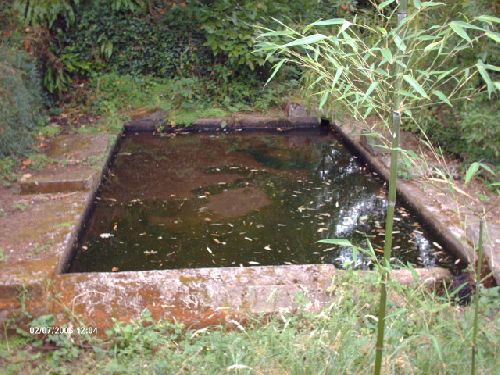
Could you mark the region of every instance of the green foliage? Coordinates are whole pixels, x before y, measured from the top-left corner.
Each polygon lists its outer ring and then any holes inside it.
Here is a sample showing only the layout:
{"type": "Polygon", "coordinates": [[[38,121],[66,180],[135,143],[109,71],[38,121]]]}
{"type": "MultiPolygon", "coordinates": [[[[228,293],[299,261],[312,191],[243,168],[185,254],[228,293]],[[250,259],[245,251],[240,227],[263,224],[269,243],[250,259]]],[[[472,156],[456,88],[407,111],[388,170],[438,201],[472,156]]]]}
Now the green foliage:
{"type": "Polygon", "coordinates": [[[439,13],[443,5],[439,3],[415,1],[407,19],[399,28],[393,26],[390,16],[380,12],[381,7],[390,5],[395,2],[388,1],[381,4],[379,17],[375,24],[339,18],[315,22],[298,31],[283,24],[277,31],[269,30],[261,35],[260,50],[279,57],[276,70],[286,63],[297,64],[305,69],[305,83],[308,93],[316,99],[315,103],[327,113],[345,111],[359,120],[376,117],[379,122],[388,126],[389,115],[393,110],[393,98],[396,93],[404,98],[399,109],[404,117],[403,125],[405,129],[426,133],[441,144],[446,144],[448,151],[458,148],[461,155],[490,159],[498,157],[498,139],[500,133],[493,119],[498,110],[495,98],[500,87],[496,79],[499,69],[495,54],[469,55],[480,48],[498,49],[498,35],[495,31],[500,19],[490,16],[476,16],[471,19],[450,19],[448,13],[439,13]],[[429,108],[433,112],[443,111],[463,113],[461,122],[452,124],[439,124],[440,120],[426,118],[426,112],[429,108]],[[473,105],[461,104],[484,90],[482,102],[487,101],[492,108],[487,111],[483,109],[476,111],[473,105]],[[393,72],[398,66],[402,68],[403,85],[396,87],[393,72]],[[438,18],[439,23],[433,23],[438,18]]]}
{"type": "MultiPolygon", "coordinates": [[[[3,9],[0,12],[0,31],[7,34],[11,31],[14,30],[17,25],[15,14],[15,11],[12,6],[12,1],[8,0],[0,0],[0,9],[3,9]]],[[[0,34],[0,39],[1,41],[5,35],[0,34]]]]}
{"type": "MultiPolygon", "coordinates": [[[[66,26],[73,24],[76,20],[76,14],[81,7],[88,3],[96,3],[96,1],[90,0],[86,1],[78,0],[14,0],[14,8],[23,21],[27,24],[35,26],[40,26],[50,28],[57,22],[64,24],[66,26]]],[[[117,11],[143,12],[147,10],[149,6],[149,0],[112,0],[105,3],[108,8],[117,11]]]]}
{"type": "Polygon", "coordinates": [[[67,24],[71,23],[75,21],[75,11],[80,1],[78,0],[14,0],[14,7],[24,22],[30,25],[51,27],[58,19],[60,19],[67,24]]]}
{"type": "Polygon", "coordinates": [[[43,101],[40,81],[34,61],[27,53],[11,48],[0,45],[0,157],[24,155],[28,152],[33,142],[32,134],[38,126],[44,123],[45,119],[43,115],[43,101]]]}
{"type": "Polygon", "coordinates": [[[230,113],[252,109],[264,110],[285,104],[287,96],[297,88],[297,81],[291,80],[285,84],[273,84],[266,86],[260,80],[240,79],[234,81],[224,89],[218,86],[210,79],[193,77],[189,78],[164,79],[147,76],[120,75],[112,73],[94,77],[91,81],[91,85],[93,93],[92,102],[93,110],[103,115],[106,119],[100,124],[107,130],[120,129],[123,123],[128,117],[127,113],[138,108],[159,108],[168,112],[168,119],[172,124],[181,125],[188,125],[203,117],[224,116],[230,113]]]}
{"type": "Polygon", "coordinates": [[[16,177],[15,168],[17,167],[18,163],[14,158],[10,157],[2,157],[0,160],[0,184],[7,186],[16,181],[16,177]]]}
{"type": "Polygon", "coordinates": [[[328,1],[299,0],[291,2],[283,0],[265,1],[239,0],[216,0],[207,4],[200,1],[202,26],[206,37],[205,45],[209,46],[213,53],[217,56],[221,56],[223,61],[227,62],[230,66],[229,74],[238,74],[237,68],[248,67],[251,71],[264,64],[266,60],[264,55],[255,51],[256,36],[255,25],[267,26],[271,24],[273,18],[290,21],[292,23],[312,21],[318,17],[323,17],[332,13],[335,8],[331,6],[328,1]]]}
{"type": "Polygon", "coordinates": [[[96,72],[112,72],[135,75],[152,75],[163,78],[184,77],[210,77],[217,85],[228,86],[233,80],[246,78],[263,80],[267,78],[269,66],[265,66],[265,57],[254,52],[255,36],[254,24],[266,25],[273,21],[271,17],[285,18],[295,22],[310,21],[335,11],[336,7],[331,5],[329,1],[303,0],[294,2],[265,0],[257,2],[252,1],[216,0],[211,2],[195,0],[188,1],[181,7],[169,2],[137,0],[114,0],[110,2],[57,0],[44,0],[35,7],[33,2],[22,0],[22,5],[32,13],[37,9],[44,15],[26,17],[25,22],[41,24],[50,29],[50,34],[44,39],[50,43],[38,49],[42,62],[44,83],[49,92],[59,95],[67,91],[75,77],[90,76],[96,72]]]}
{"type": "Polygon", "coordinates": [[[485,94],[451,108],[433,108],[422,111],[422,127],[432,140],[450,152],[459,155],[467,161],[483,159],[496,164],[500,159],[500,132],[497,119],[499,108],[497,96],[490,100],[485,94]]]}
{"type": "Polygon", "coordinates": [[[47,137],[49,138],[54,137],[60,133],[61,132],[61,128],[59,126],[50,124],[52,125],[47,125],[39,128],[38,131],[38,135],[43,137],[47,137]]]}
{"type": "Polygon", "coordinates": [[[211,64],[210,55],[208,50],[202,46],[203,40],[201,34],[195,30],[200,28],[192,8],[177,7],[156,17],[146,16],[140,13],[136,14],[129,11],[117,11],[109,7],[107,3],[97,2],[81,8],[78,16],[79,22],[69,29],[58,29],[53,45],[58,47],[54,52],[59,56],[63,56],[69,53],[78,56],[79,60],[84,61],[89,65],[89,71],[79,73],[88,74],[90,70],[104,72],[116,72],[121,74],[144,75],[152,75],[165,78],[188,73],[197,73],[195,69],[203,69],[202,63],[211,64]]]}

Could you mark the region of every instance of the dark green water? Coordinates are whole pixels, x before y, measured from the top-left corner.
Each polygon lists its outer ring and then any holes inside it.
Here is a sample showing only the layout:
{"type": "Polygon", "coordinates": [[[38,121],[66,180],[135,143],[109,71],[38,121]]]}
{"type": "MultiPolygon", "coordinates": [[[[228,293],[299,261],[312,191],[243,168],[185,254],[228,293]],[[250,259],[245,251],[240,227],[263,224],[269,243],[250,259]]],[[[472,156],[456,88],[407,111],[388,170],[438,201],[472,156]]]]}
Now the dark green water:
{"type": "MultiPolygon", "coordinates": [[[[381,180],[364,166],[340,143],[330,134],[318,133],[262,134],[179,135],[175,136],[131,135],[125,139],[96,199],[94,212],[87,226],[69,272],[144,270],[183,268],[330,263],[342,268],[353,262],[356,268],[366,269],[372,267],[369,257],[361,255],[355,260],[351,248],[317,243],[322,238],[346,238],[359,245],[366,246],[368,238],[378,252],[383,248],[384,222],[386,206],[386,188],[381,180]]],[[[417,266],[453,265],[453,260],[440,250],[440,246],[403,206],[396,209],[395,235],[393,255],[395,264],[409,262],[417,266]]]]}

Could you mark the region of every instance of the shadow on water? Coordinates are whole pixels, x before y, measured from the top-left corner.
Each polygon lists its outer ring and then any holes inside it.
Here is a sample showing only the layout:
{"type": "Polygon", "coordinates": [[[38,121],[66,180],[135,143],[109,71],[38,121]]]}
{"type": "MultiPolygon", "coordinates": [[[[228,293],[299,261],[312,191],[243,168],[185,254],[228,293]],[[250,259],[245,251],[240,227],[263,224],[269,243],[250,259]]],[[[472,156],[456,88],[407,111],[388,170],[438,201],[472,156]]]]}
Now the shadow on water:
{"type": "MultiPolygon", "coordinates": [[[[380,257],[383,247],[385,210],[387,205],[385,184],[330,134],[318,132],[285,134],[206,134],[163,137],[143,134],[127,136],[123,143],[95,201],[95,210],[86,227],[69,272],[144,270],[206,267],[330,263],[343,268],[349,263],[360,269],[372,268],[371,261],[362,255],[355,259],[350,248],[321,244],[316,241],[326,238],[346,238],[363,247],[369,240],[380,257]]],[[[394,246],[394,263],[402,262],[424,267],[440,265],[451,268],[453,261],[403,206],[396,209],[394,246]]]]}

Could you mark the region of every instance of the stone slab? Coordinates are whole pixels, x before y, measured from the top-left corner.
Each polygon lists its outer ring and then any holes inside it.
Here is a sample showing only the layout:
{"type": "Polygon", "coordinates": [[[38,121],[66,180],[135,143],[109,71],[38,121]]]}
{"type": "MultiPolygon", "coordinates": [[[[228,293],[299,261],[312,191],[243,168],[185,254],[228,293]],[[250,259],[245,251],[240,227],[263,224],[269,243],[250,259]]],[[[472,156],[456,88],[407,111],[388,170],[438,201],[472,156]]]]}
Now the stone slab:
{"type": "MultiPolygon", "coordinates": [[[[428,195],[433,193],[425,191],[421,183],[415,183],[399,180],[397,190],[398,194],[429,227],[440,240],[446,251],[451,253],[468,263],[472,263],[476,258],[475,250],[471,244],[476,244],[478,239],[478,227],[477,218],[466,218],[467,225],[465,230],[459,223],[452,220],[453,216],[444,211],[442,207],[433,205],[428,195]]],[[[388,182],[389,177],[388,158],[378,158],[363,147],[360,141],[360,133],[356,126],[350,123],[338,124],[332,124],[334,131],[380,175],[388,182]]],[[[498,225],[491,224],[488,229],[489,242],[485,242],[485,253],[486,261],[495,278],[496,284],[500,286],[500,273],[499,236],[500,230],[498,225]]]]}
{"type": "Polygon", "coordinates": [[[156,132],[160,128],[167,125],[167,121],[166,120],[167,116],[167,112],[161,110],[155,112],[149,113],[139,116],[124,124],[124,130],[127,132],[156,132]]]}
{"type": "Polygon", "coordinates": [[[107,150],[109,143],[109,136],[100,134],[96,135],[74,134],[62,135],[58,136],[51,142],[47,151],[47,156],[52,159],[63,162],[68,165],[87,163],[92,163],[97,155],[103,155],[107,150]]]}
{"type": "MultiPolygon", "coordinates": [[[[334,301],[335,294],[331,292],[332,282],[345,271],[335,269],[333,265],[316,265],[307,265],[209,268],[132,272],[64,274],[56,277],[54,287],[56,292],[60,297],[58,304],[53,306],[53,313],[62,315],[61,307],[68,307],[85,318],[89,324],[102,330],[111,326],[113,317],[119,320],[126,321],[138,318],[144,309],[149,309],[155,319],[165,319],[179,321],[191,326],[202,327],[207,325],[227,322],[228,318],[240,320],[255,314],[271,314],[305,308],[310,311],[318,311],[334,301]]],[[[409,271],[403,270],[394,271],[391,276],[405,284],[413,283],[435,285],[451,279],[450,271],[440,268],[416,269],[419,278],[418,282],[409,271]]],[[[364,287],[369,288],[377,286],[370,281],[364,287]]],[[[374,277],[374,273],[370,271],[359,271],[374,277]]]]}
{"type": "Polygon", "coordinates": [[[98,175],[98,171],[91,167],[77,167],[70,170],[59,169],[54,171],[52,170],[43,171],[34,175],[30,175],[21,179],[19,183],[21,194],[40,194],[82,191],[89,191],[98,175]]]}
{"type": "Polygon", "coordinates": [[[309,129],[321,126],[321,119],[313,116],[291,117],[289,118],[283,115],[274,114],[270,115],[256,114],[235,114],[229,117],[218,117],[200,118],[191,125],[184,127],[179,126],[173,127],[166,124],[164,120],[164,116],[163,112],[158,112],[145,117],[133,120],[125,124],[125,132],[148,132],[152,133],[157,132],[203,132],[232,131],[253,130],[264,131],[268,130],[273,131],[285,131],[291,129],[309,129]]]}
{"type": "MultiPolygon", "coordinates": [[[[50,157],[62,161],[72,160],[76,163],[63,163],[47,166],[44,170],[34,173],[33,179],[47,183],[79,181],[76,187],[84,181],[85,191],[25,195],[26,208],[10,212],[0,219],[0,246],[5,250],[5,258],[0,264],[0,323],[11,318],[27,318],[21,309],[25,309],[35,316],[49,312],[47,305],[51,295],[47,292],[47,288],[55,274],[59,273],[68,260],[74,242],[81,227],[89,214],[96,190],[118,140],[117,136],[105,135],[91,136],[76,134],[74,135],[57,137],[49,149],[50,157]],[[25,298],[25,307],[20,304],[21,298],[25,298]]],[[[25,178],[26,188],[31,178],[25,178]]]]}

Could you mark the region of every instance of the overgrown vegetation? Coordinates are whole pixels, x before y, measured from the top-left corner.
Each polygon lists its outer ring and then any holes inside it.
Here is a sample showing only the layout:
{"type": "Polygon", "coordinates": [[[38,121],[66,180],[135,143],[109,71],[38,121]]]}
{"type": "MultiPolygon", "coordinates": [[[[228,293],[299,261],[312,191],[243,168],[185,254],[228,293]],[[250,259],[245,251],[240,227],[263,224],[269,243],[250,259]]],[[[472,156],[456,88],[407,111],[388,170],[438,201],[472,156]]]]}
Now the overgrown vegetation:
{"type": "MultiPolygon", "coordinates": [[[[373,372],[374,347],[376,324],[377,296],[372,290],[372,280],[360,278],[356,272],[347,272],[335,285],[357,285],[356,288],[339,287],[334,290],[336,301],[320,313],[310,313],[302,309],[294,314],[282,314],[267,321],[256,317],[243,327],[237,322],[228,321],[226,326],[214,326],[197,330],[164,321],[154,322],[146,310],[141,320],[126,324],[117,322],[102,340],[90,335],[57,335],[41,337],[28,334],[2,340],[0,348],[0,363],[6,374],[30,373],[34,374],[137,373],[219,374],[224,373],[249,374],[329,374],[346,373],[367,374],[373,372]]],[[[394,292],[389,297],[389,314],[387,318],[386,345],[387,358],[383,366],[384,374],[430,374],[449,373],[464,374],[469,368],[469,345],[472,333],[472,310],[456,307],[447,296],[440,297],[424,288],[405,287],[393,282],[390,287],[394,292]]],[[[480,320],[479,325],[478,345],[481,349],[477,356],[478,373],[493,374],[498,362],[498,340],[499,320],[495,318],[499,307],[496,288],[484,291],[478,303],[480,320]]],[[[45,316],[32,321],[31,327],[54,326],[54,317],[45,316]]],[[[302,295],[296,298],[308,304],[302,295]]],[[[81,327],[76,321],[72,328],[81,327]]]]}
{"type": "MultiPolygon", "coordinates": [[[[337,16],[356,16],[360,23],[368,26],[358,34],[368,45],[375,34],[366,32],[371,26],[375,27],[380,20],[369,1],[339,0],[262,1],[230,0],[189,0],[181,3],[159,0],[115,0],[108,2],[89,0],[52,0],[48,1],[16,0],[2,23],[7,25],[15,14],[23,22],[30,27],[24,37],[24,47],[37,56],[45,88],[61,101],[73,100],[68,90],[83,79],[98,80],[101,75],[125,75],[140,80],[172,80],[177,81],[183,102],[196,102],[196,96],[185,99],[186,90],[202,94],[201,107],[213,105],[230,111],[254,108],[263,109],[279,104],[275,99],[290,91],[290,87],[282,87],[285,83],[302,81],[307,87],[314,81],[303,75],[300,69],[280,69],[276,90],[262,89],[272,71],[273,59],[266,60],[264,54],[255,52],[256,34],[255,26],[268,27],[275,25],[273,18],[298,29],[311,22],[337,16]]],[[[406,129],[425,133],[433,142],[471,162],[479,159],[498,164],[498,126],[493,126],[498,106],[497,93],[470,100],[465,97],[451,107],[439,100],[430,107],[419,109],[420,128],[411,127],[408,121],[404,123],[406,129]]],[[[437,7],[416,22],[423,31],[430,25],[439,25],[454,18],[456,30],[464,29],[466,34],[478,35],[477,30],[462,25],[482,14],[495,14],[497,5],[491,0],[472,2],[465,0],[452,0],[444,7],[437,7]]],[[[494,82],[498,73],[487,67],[498,66],[498,23],[483,21],[480,27],[487,27],[489,35],[480,42],[464,46],[460,53],[447,57],[448,66],[461,68],[475,65],[479,59],[494,82]]],[[[387,15],[395,8],[393,2],[387,2],[384,11],[387,15]]],[[[470,82],[478,87],[486,83],[480,76],[470,82]]],[[[445,44],[464,41],[458,33],[445,44]]],[[[449,52],[435,43],[434,48],[444,55],[449,52]]],[[[191,107],[200,107],[199,102],[191,107]]],[[[426,64],[421,58],[419,64],[426,64]]]]}
{"type": "Polygon", "coordinates": [[[0,45],[0,158],[26,154],[29,150],[33,141],[32,135],[34,130],[46,121],[42,111],[43,103],[40,81],[34,60],[25,52],[9,47],[0,45]]]}
{"type": "Polygon", "coordinates": [[[364,122],[371,116],[383,124],[387,124],[388,114],[392,112],[391,97],[394,87],[393,71],[399,66],[403,67],[404,88],[402,87],[404,118],[403,125],[405,129],[417,132],[425,139],[429,136],[436,142],[467,158],[480,157],[494,162],[498,160],[498,126],[489,123],[497,113],[488,111],[497,107],[498,83],[496,79],[498,72],[498,18],[487,15],[479,15],[469,18],[466,14],[449,12],[443,3],[415,1],[407,21],[396,28],[393,17],[396,1],[384,1],[378,8],[379,13],[365,14],[351,20],[340,18],[317,21],[303,28],[295,28],[281,23],[277,29],[265,29],[261,36],[260,50],[281,58],[275,66],[275,72],[288,62],[304,69],[307,90],[314,99],[313,104],[325,109],[328,114],[343,112],[364,122]],[[464,104],[471,100],[481,110],[483,117],[474,112],[474,106],[464,104]],[[454,113],[458,123],[450,122],[450,113],[454,113]],[[435,116],[440,113],[448,113],[442,116],[435,116]]]}

